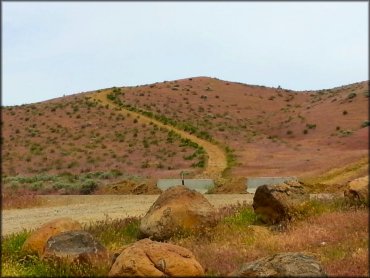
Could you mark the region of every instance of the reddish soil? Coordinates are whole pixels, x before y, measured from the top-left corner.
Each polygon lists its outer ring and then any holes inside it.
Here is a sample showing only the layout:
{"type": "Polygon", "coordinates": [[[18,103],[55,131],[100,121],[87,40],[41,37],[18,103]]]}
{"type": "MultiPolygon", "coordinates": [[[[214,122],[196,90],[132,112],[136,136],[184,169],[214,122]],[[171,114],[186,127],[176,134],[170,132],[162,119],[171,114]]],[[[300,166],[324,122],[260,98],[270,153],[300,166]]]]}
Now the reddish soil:
{"type": "MultiPolygon", "coordinates": [[[[165,125],[159,121],[142,115],[137,112],[133,112],[125,109],[120,109],[123,110],[116,113],[125,114],[129,113],[139,121],[145,125],[149,125],[151,123],[156,125],[160,128],[177,133],[181,138],[188,139],[195,143],[199,145],[204,149],[207,154],[207,162],[205,166],[203,171],[202,176],[216,178],[220,177],[227,166],[227,161],[226,156],[224,150],[220,147],[212,143],[205,140],[199,138],[194,135],[169,125],[165,125]]],[[[107,94],[109,94],[111,90],[106,90],[106,91],[93,94],[91,96],[95,99],[99,101],[103,104],[113,108],[117,107],[114,102],[107,99],[107,94]]]]}
{"type": "Polygon", "coordinates": [[[235,149],[238,164],[233,169],[232,174],[236,176],[271,175],[289,175],[304,176],[318,174],[333,168],[342,166],[368,156],[368,128],[360,126],[368,119],[368,82],[362,82],[327,90],[298,92],[283,89],[279,89],[228,82],[210,78],[200,77],[169,82],[157,83],[145,86],[122,88],[121,101],[175,119],[180,122],[188,122],[202,130],[209,132],[216,140],[235,149]]]}
{"type": "Polygon", "coordinates": [[[3,109],[3,128],[4,148],[2,154],[3,175],[31,175],[43,172],[50,174],[59,174],[65,172],[76,174],[87,172],[118,170],[125,173],[134,175],[163,177],[173,175],[178,176],[179,170],[200,171],[190,166],[194,161],[182,159],[184,156],[188,156],[194,153],[195,149],[187,146],[182,147],[179,138],[172,138],[172,142],[168,142],[168,131],[149,124],[143,124],[131,115],[123,114],[93,102],[82,94],[36,104],[12,107],[3,109]]]}
{"type": "MultiPolygon", "coordinates": [[[[132,87],[121,87],[123,94],[119,96],[122,101],[145,110],[164,115],[179,122],[191,124],[200,130],[207,132],[217,141],[232,148],[235,152],[237,164],[232,168],[231,175],[239,177],[262,175],[290,175],[303,176],[320,174],[330,169],[343,166],[368,156],[368,127],[362,127],[363,122],[368,120],[368,82],[361,82],[328,90],[299,92],[261,86],[255,86],[224,81],[212,78],[199,77],[132,87]]],[[[177,138],[169,142],[167,130],[137,121],[133,118],[93,101],[86,92],[74,95],[34,104],[3,108],[3,142],[2,163],[4,175],[31,175],[42,172],[49,173],[103,171],[118,169],[129,174],[149,176],[153,178],[164,177],[178,177],[179,171],[186,170],[200,174],[202,169],[191,167],[196,160],[187,160],[183,158],[195,152],[194,148],[181,146],[181,141],[177,138]]]]}

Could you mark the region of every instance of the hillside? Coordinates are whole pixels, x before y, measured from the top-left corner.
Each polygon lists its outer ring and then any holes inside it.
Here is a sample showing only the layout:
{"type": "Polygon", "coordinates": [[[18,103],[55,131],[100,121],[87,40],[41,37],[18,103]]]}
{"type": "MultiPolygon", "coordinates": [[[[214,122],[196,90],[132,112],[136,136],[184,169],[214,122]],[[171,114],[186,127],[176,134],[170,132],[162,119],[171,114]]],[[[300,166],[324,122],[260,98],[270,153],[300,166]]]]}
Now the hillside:
{"type": "Polygon", "coordinates": [[[2,170],[4,176],[48,174],[52,175],[66,173],[77,174],[93,172],[108,172],[114,170],[127,175],[153,178],[166,177],[176,177],[184,170],[199,176],[207,165],[207,153],[202,147],[171,132],[165,127],[173,126],[211,143],[219,148],[227,151],[228,165],[231,170],[224,173],[234,177],[281,175],[295,175],[301,177],[317,176],[335,168],[358,163],[361,172],[367,172],[367,161],[363,162],[368,155],[368,81],[326,90],[297,92],[280,88],[271,88],[224,81],[205,77],[198,77],[133,87],[110,88],[68,96],[40,103],[2,108],[3,134],[2,170]],[[110,98],[111,104],[99,102],[97,96],[104,93],[110,98]],[[142,120],[148,116],[166,124],[162,126],[142,120]]]}
{"type": "Polygon", "coordinates": [[[184,144],[181,139],[166,130],[150,124],[142,124],[137,117],[133,117],[129,114],[124,114],[97,103],[83,94],[79,94],[42,103],[3,108],[3,135],[4,141],[2,157],[4,175],[32,175],[41,173],[56,174],[67,172],[75,174],[102,171],[116,170],[133,175],[146,175],[150,176],[156,174],[160,176],[174,175],[178,169],[199,169],[199,167],[191,167],[204,159],[203,155],[196,147],[184,144]],[[183,158],[189,156],[195,156],[191,161],[183,158]]]}
{"type": "Polygon", "coordinates": [[[183,126],[192,132],[230,147],[235,153],[237,163],[232,170],[232,174],[238,176],[261,175],[292,175],[303,176],[320,174],[330,169],[348,164],[367,156],[368,138],[368,82],[362,82],[328,90],[300,92],[221,81],[221,80],[201,77],[128,88],[122,88],[117,98],[128,107],[140,108],[175,121],[179,126],[183,126]]]}

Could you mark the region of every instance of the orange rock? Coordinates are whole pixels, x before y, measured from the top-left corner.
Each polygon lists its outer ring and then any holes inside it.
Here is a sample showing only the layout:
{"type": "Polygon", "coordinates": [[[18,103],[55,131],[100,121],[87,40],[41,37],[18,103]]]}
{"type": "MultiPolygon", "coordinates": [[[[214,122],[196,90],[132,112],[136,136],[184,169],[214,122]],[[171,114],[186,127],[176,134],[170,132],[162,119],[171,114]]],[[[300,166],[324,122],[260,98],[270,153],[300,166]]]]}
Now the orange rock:
{"type": "Polygon", "coordinates": [[[62,232],[77,230],[82,230],[82,227],[79,222],[75,221],[70,218],[59,218],[54,220],[53,220],[44,224],[39,228],[33,232],[25,242],[22,248],[25,251],[31,253],[37,253],[40,257],[45,250],[46,244],[49,238],[62,232]]]}
{"type": "Polygon", "coordinates": [[[348,198],[353,201],[358,201],[368,203],[369,201],[368,193],[369,191],[369,176],[365,176],[360,178],[355,179],[348,183],[348,188],[345,190],[344,195],[348,198]]]}
{"type": "Polygon", "coordinates": [[[163,192],[151,207],[141,221],[140,228],[141,237],[150,237],[156,240],[162,240],[167,239],[179,232],[197,231],[204,228],[213,227],[217,224],[217,221],[214,207],[209,202],[202,194],[193,190],[189,189],[184,186],[176,186],[170,188],[163,192]]]}
{"type": "Polygon", "coordinates": [[[149,239],[145,239],[139,241],[124,249],[114,262],[109,273],[109,276],[182,276],[199,276],[204,275],[204,271],[201,265],[196,260],[192,252],[182,247],[167,243],[156,242],[149,239]]]}

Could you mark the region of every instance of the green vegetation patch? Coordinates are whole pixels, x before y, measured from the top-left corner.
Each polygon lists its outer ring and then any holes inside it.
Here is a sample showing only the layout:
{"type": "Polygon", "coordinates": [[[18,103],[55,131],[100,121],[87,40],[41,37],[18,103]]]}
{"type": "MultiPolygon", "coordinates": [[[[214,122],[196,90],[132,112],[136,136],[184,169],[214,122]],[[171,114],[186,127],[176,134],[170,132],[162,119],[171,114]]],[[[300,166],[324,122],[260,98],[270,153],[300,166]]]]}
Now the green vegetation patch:
{"type": "Polygon", "coordinates": [[[120,219],[110,219],[108,216],[105,220],[94,222],[89,224],[85,226],[85,230],[92,234],[98,240],[105,246],[109,249],[118,248],[126,244],[134,243],[137,239],[139,234],[140,218],[136,217],[132,217],[120,219]]]}
{"type": "Polygon", "coordinates": [[[205,130],[201,130],[197,127],[196,127],[189,123],[185,122],[179,122],[166,116],[162,114],[157,114],[150,111],[145,110],[124,102],[119,99],[119,95],[124,94],[116,91],[112,91],[111,93],[107,94],[107,98],[112,101],[117,105],[130,111],[136,112],[148,117],[155,119],[159,121],[165,125],[169,125],[173,126],[190,133],[190,134],[194,134],[198,137],[206,140],[212,142],[214,141],[211,135],[205,130]]]}
{"type": "MultiPolygon", "coordinates": [[[[1,238],[2,244],[2,276],[14,277],[18,276],[23,277],[27,276],[36,277],[84,277],[107,276],[109,266],[105,267],[95,267],[83,264],[69,264],[61,262],[49,262],[43,261],[36,256],[27,254],[22,251],[22,246],[32,231],[24,231],[6,236],[1,238]]],[[[128,218],[112,220],[107,218],[106,220],[95,222],[85,226],[84,229],[90,233],[108,249],[112,251],[125,245],[136,241],[138,236],[140,220],[139,218],[128,218]]]]}
{"type": "Polygon", "coordinates": [[[3,188],[8,189],[29,189],[40,194],[49,193],[53,190],[65,190],[64,194],[91,194],[106,180],[114,180],[118,178],[131,179],[139,179],[139,177],[125,174],[118,170],[114,169],[106,172],[99,171],[80,174],[74,174],[66,172],[56,175],[43,174],[45,173],[32,176],[10,176],[2,178],[3,188]]]}
{"type": "Polygon", "coordinates": [[[234,214],[230,216],[225,217],[222,221],[222,223],[229,224],[237,226],[241,226],[245,227],[245,226],[254,224],[258,223],[258,217],[254,212],[253,208],[249,207],[244,207],[238,211],[234,214]]]}

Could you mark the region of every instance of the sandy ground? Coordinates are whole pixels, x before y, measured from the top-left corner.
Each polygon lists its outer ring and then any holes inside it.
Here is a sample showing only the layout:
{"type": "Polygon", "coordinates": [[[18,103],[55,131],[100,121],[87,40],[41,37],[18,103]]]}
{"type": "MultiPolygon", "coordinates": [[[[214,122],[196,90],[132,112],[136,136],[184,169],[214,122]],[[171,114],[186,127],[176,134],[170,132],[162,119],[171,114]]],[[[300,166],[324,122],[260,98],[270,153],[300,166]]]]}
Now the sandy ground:
{"type": "MultiPolygon", "coordinates": [[[[42,196],[44,205],[41,207],[26,209],[11,209],[2,211],[2,235],[18,232],[24,229],[33,229],[50,220],[60,217],[70,217],[82,223],[88,223],[99,220],[103,220],[108,217],[113,219],[122,218],[129,216],[139,216],[145,214],[150,207],[159,195],[66,195],[49,195],[47,196],[42,196]]],[[[246,202],[251,204],[253,200],[253,194],[216,194],[212,195],[203,195],[217,208],[230,204],[235,204],[239,202],[246,202]]]]}

